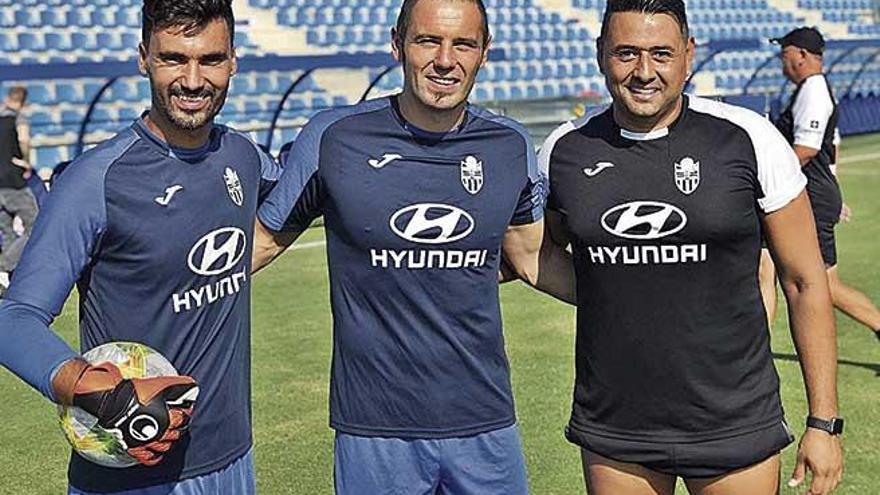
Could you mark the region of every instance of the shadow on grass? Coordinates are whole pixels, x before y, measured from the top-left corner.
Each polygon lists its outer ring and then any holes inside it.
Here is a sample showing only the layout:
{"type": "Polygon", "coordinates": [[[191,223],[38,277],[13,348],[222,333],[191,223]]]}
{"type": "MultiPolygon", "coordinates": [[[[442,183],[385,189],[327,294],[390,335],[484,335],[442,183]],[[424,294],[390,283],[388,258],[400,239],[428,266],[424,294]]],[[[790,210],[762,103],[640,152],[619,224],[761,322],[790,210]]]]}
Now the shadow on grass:
{"type": "MultiPolygon", "coordinates": [[[[880,364],[859,362],[843,359],[839,359],[837,364],[842,365],[851,366],[866,369],[875,373],[875,377],[880,377],[880,364]]],[[[779,360],[794,362],[798,362],[798,358],[796,354],[773,353],[773,358],[779,360]]]]}

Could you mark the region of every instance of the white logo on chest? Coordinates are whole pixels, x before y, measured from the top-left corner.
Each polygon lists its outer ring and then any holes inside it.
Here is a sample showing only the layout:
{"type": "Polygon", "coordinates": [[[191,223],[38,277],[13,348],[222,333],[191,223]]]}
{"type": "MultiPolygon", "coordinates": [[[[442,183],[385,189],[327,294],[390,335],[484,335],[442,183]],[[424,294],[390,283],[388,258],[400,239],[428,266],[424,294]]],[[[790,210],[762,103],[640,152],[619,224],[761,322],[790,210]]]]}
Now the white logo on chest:
{"type": "Polygon", "coordinates": [[[700,162],[696,161],[690,157],[684,157],[681,161],[674,164],[674,176],[676,187],[684,194],[689,195],[695,191],[700,184],[701,179],[700,168],[700,162]]]}
{"type": "Polygon", "coordinates": [[[165,189],[165,193],[164,196],[156,197],[154,200],[156,203],[162,206],[168,206],[173,196],[179,191],[184,189],[181,185],[174,185],[165,189]]]}
{"type": "Polygon", "coordinates": [[[583,173],[588,177],[594,177],[606,169],[614,167],[614,164],[610,162],[597,162],[593,168],[587,167],[583,169],[583,173]]]}
{"type": "Polygon", "coordinates": [[[390,224],[392,231],[402,238],[409,241],[422,244],[441,244],[450,243],[467,237],[474,230],[474,221],[472,216],[462,209],[453,206],[441,204],[416,204],[404,208],[398,211],[391,217],[390,224]]]}
{"type": "Polygon", "coordinates": [[[403,158],[400,154],[387,153],[382,156],[380,160],[369,158],[368,163],[372,168],[376,169],[380,169],[384,167],[392,162],[403,158]]]}
{"type": "Polygon", "coordinates": [[[219,275],[233,268],[241,259],[245,252],[247,241],[245,233],[241,229],[233,227],[226,227],[214,231],[202,237],[192,248],[188,257],[188,265],[194,273],[205,276],[219,275]]]}
{"type": "Polygon", "coordinates": [[[227,167],[224,172],[223,178],[230,198],[235,205],[241,207],[243,203],[243,191],[240,179],[236,171],[228,167],[227,167]]]}
{"type": "Polygon", "coordinates": [[[467,192],[473,195],[477,194],[482,189],[484,181],[483,163],[474,156],[467,156],[460,164],[461,183],[467,192]]]}
{"type": "Polygon", "coordinates": [[[606,231],[616,236],[629,239],[647,240],[663,238],[681,231],[687,223],[687,217],[682,210],[672,205],[653,201],[638,201],[617,206],[605,212],[601,219],[601,224],[606,231]]]}

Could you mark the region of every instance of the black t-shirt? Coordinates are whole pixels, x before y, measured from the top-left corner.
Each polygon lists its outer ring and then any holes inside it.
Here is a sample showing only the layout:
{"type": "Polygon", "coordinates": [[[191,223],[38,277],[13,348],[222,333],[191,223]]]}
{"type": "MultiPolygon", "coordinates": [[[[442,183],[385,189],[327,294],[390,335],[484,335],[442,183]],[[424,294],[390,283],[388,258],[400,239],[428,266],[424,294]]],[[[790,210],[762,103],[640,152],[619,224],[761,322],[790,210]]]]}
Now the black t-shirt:
{"type": "Polygon", "coordinates": [[[0,107],[0,188],[7,188],[20,189],[26,187],[26,182],[23,176],[23,169],[11,163],[13,158],[22,158],[17,129],[17,113],[4,107],[0,107]]]}
{"type": "Polygon", "coordinates": [[[834,223],[838,221],[842,205],[842,198],[838,183],[830,167],[835,163],[835,131],[839,120],[838,109],[830,87],[824,75],[817,74],[807,78],[799,84],[790,101],[789,105],[776,122],[776,126],[791,144],[806,146],[819,151],[802,169],[808,180],[807,188],[817,223],[834,223]]]}
{"type": "Polygon", "coordinates": [[[610,109],[564,124],[549,137],[538,158],[551,180],[548,208],[561,214],[571,239],[577,278],[576,386],[570,427],[576,430],[637,440],[674,442],[710,439],[752,431],[779,421],[782,415],[777,376],[771,357],[765,312],[761,300],[757,278],[760,244],[760,211],[771,212],[784,207],[802,191],[806,182],[791,148],[770,122],[748,110],[686,95],[683,112],[671,127],[641,135],[617,127],[610,109]]]}

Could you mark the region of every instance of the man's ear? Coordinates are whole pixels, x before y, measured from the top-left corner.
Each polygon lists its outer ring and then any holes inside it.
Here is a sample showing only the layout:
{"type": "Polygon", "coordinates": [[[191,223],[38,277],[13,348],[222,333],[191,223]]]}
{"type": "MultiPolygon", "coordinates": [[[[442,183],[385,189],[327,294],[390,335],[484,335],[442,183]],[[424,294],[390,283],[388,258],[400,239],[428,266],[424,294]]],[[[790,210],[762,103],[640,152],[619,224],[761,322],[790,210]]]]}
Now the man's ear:
{"type": "Polygon", "coordinates": [[[696,52],[696,44],[694,36],[690,36],[686,43],[687,69],[687,74],[689,78],[692,74],[693,68],[693,63],[695,58],[696,52]]]}
{"type": "Polygon", "coordinates": [[[596,38],[596,43],[597,63],[599,70],[600,74],[605,75],[603,49],[604,51],[604,42],[601,36],[596,38]]]}
{"type": "Polygon", "coordinates": [[[147,55],[147,49],[142,41],[138,46],[138,70],[142,76],[148,76],[147,55]]]}
{"type": "Polygon", "coordinates": [[[398,63],[402,63],[404,58],[403,53],[403,41],[400,37],[400,35],[395,27],[391,29],[392,53],[394,58],[398,63]]]}
{"type": "Polygon", "coordinates": [[[493,37],[489,36],[483,49],[482,55],[481,57],[480,68],[484,67],[488,61],[489,52],[492,42],[492,38],[493,37]]]}
{"type": "Polygon", "coordinates": [[[231,52],[231,57],[230,64],[231,62],[230,73],[230,77],[234,76],[237,74],[238,68],[237,61],[237,57],[235,47],[232,47],[231,52]]]}

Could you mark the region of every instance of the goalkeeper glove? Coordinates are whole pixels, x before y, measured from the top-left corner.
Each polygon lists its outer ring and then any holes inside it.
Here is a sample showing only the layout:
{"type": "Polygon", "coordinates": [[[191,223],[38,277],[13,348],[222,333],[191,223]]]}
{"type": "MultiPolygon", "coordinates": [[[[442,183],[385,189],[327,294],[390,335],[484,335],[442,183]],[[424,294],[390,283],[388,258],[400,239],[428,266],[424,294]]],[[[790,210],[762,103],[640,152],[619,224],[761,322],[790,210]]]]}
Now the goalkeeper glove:
{"type": "MultiPolygon", "coordinates": [[[[152,466],[158,464],[188,427],[199,389],[193,378],[186,376],[165,376],[146,378],[123,379],[119,370],[113,363],[105,362],[94,365],[85,365],[76,380],[71,394],[60,394],[63,403],[66,395],[72,405],[80,408],[96,417],[99,425],[121,439],[128,454],[143,465],[152,466]]],[[[86,363],[77,359],[76,363],[86,363]]]]}

